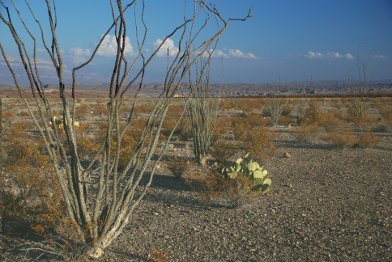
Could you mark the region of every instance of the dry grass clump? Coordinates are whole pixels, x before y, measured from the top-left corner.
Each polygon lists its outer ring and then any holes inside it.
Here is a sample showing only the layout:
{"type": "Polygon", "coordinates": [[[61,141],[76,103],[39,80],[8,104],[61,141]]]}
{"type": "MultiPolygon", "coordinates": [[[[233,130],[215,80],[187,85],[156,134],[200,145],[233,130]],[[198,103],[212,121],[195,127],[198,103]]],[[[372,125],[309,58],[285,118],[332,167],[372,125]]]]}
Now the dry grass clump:
{"type": "Polygon", "coordinates": [[[380,112],[382,118],[382,122],[386,125],[390,127],[392,127],[392,108],[387,108],[389,109],[381,109],[380,112]]]}
{"type": "Polygon", "coordinates": [[[262,104],[260,99],[254,98],[240,98],[236,99],[237,104],[236,107],[240,110],[241,110],[245,113],[250,113],[254,112],[254,111],[262,108],[262,104]]]}
{"type": "Polygon", "coordinates": [[[169,253],[161,249],[157,248],[153,248],[148,255],[149,260],[153,262],[165,262],[170,260],[170,256],[169,253]]]}
{"type": "Polygon", "coordinates": [[[93,115],[98,116],[102,116],[106,115],[108,111],[107,104],[102,101],[103,102],[100,102],[94,105],[93,104],[91,110],[93,113],[93,115]]]}
{"type": "Polygon", "coordinates": [[[179,178],[186,174],[187,172],[190,168],[192,164],[188,159],[175,154],[171,156],[170,156],[168,160],[166,161],[165,162],[166,168],[170,170],[175,177],[179,178]]]}
{"type": "Polygon", "coordinates": [[[305,125],[307,124],[303,124],[298,127],[297,127],[293,133],[294,136],[299,142],[304,143],[311,143],[316,139],[318,138],[318,126],[315,124],[311,124],[305,125]]]}
{"type": "Polygon", "coordinates": [[[275,152],[275,148],[273,144],[273,140],[276,136],[276,134],[268,128],[266,126],[268,122],[260,115],[252,114],[245,118],[244,117],[236,119],[233,123],[233,129],[236,140],[246,147],[248,151],[252,153],[257,159],[262,160],[266,159],[272,156],[275,152]]]}
{"type": "Polygon", "coordinates": [[[282,117],[281,115],[278,122],[280,124],[278,125],[287,126],[291,125],[291,117],[289,116],[282,115],[282,117]]]}
{"type": "Polygon", "coordinates": [[[320,112],[318,113],[318,117],[319,119],[318,124],[323,127],[328,131],[329,131],[332,129],[343,126],[343,122],[337,116],[335,112],[331,112],[327,111],[329,112],[320,112]]]}
{"type": "Polygon", "coordinates": [[[235,108],[235,104],[236,104],[234,100],[230,98],[221,98],[219,102],[219,109],[223,111],[230,110],[234,108],[235,108]]]}
{"type": "Polygon", "coordinates": [[[222,165],[228,161],[238,150],[238,147],[232,142],[226,142],[223,140],[219,140],[215,142],[210,151],[211,154],[215,160],[218,164],[222,165]]]}
{"type": "Polygon", "coordinates": [[[90,111],[89,112],[89,107],[86,103],[83,103],[79,104],[76,108],[76,115],[80,116],[84,116],[85,117],[90,111]]]}
{"type": "MultiPolygon", "coordinates": [[[[41,236],[50,235],[53,230],[57,231],[64,227],[65,216],[62,198],[61,190],[54,172],[49,167],[49,159],[43,147],[43,141],[24,136],[12,135],[6,141],[3,145],[2,164],[4,174],[0,179],[0,191],[3,202],[2,214],[3,220],[2,224],[4,233],[17,234],[25,234],[34,232],[41,236]]],[[[17,134],[22,132],[21,125],[13,125],[11,130],[17,134]]]]}
{"type": "Polygon", "coordinates": [[[305,111],[305,116],[303,120],[306,124],[318,124],[320,113],[320,105],[317,99],[311,99],[308,103],[308,104],[305,111]]]}
{"type": "Polygon", "coordinates": [[[336,131],[337,130],[333,129],[328,131],[324,139],[329,143],[330,143],[339,147],[351,147],[355,146],[359,144],[358,136],[353,132],[355,130],[348,130],[344,133],[336,131]]]}
{"type": "Polygon", "coordinates": [[[179,120],[180,115],[168,115],[165,119],[162,125],[161,136],[160,140],[161,139],[162,141],[167,139],[171,133],[174,128],[176,127],[176,128],[173,134],[175,136],[177,136],[184,140],[186,140],[191,137],[191,133],[188,127],[187,126],[187,122],[185,118],[183,118],[179,120]],[[177,123],[178,121],[181,121],[177,124],[177,123]]]}
{"type": "Polygon", "coordinates": [[[248,148],[250,153],[256,158],[260,160],[264,160],[269,158],[273,156],[276,151],[276,147],[274,146],[273,141],[276,137],[277,135],[269,129],[264,127],[260,127],[258,128],[252,128],[248,133],[248,137],[249,139],[247,145],[248,148]]]}
{"type": "Polygon", "coordinates": [[[347,130],[349,131],[343,133],[339,133],[334,130],[327,132],[327,134],[325,140],[332,144],[336,145],[340,147],[368,147],[376,145],[380,142],[378,138],[375,134],[370,131],[368,131],[357,133],[353,132],[353,130],[347,130]]]}
{"type": "Polygon", "coordinates": [[[378,138],[375,134],[370,131],[366,131],[359,134],[358,139],[358,145],[366,147],[373,146],[379,143],[379,139],[378,138]]]}
{"type": "Polygon", "coordinates": [[[155,104],[150,102],[144,102],[146,103],[136,105],[135,109],[135,113],[138,114],[143,114],[152,112],[155,106],[155,104]]]}
{"type": "Polygon", "coordinates": [[[216,141],[220,140],[223,136],[228,134],[232,131],[233,127],[233,121],[231,117],[225,116],[219,116],[213,131],[214,132],[214,136],[216,141]]]}

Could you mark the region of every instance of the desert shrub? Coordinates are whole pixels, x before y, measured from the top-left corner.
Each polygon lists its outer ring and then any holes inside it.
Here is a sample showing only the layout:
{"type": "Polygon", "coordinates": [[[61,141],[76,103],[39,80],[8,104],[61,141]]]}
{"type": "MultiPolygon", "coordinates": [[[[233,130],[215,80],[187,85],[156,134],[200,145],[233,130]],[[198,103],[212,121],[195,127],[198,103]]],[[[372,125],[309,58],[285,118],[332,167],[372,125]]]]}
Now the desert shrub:
{"type": "Polygon", "coordinates": [[[349,130],[343,133],[342,132],[338,132],[336,129],[332,129],[327,132],[325,139],[326,141],[339,147],[351,147],[355,146],[359,144],[358,136],[352,131],[354,130],[349,130]]]}
{"type": "Polygon", "coordinates": [[[375,145],[379,143],[379,140],[377,136],[373,133],[369,131],[365,131],[367,132],[362,132],[358,137],[358,144],[361,146],[367,147],[370,146],[375,145]]]}
{"type": "Polygon", "coordinates": [[[243,143],[247,141],[248,125],[246,119],[247,118],[240,117],[233,120],[233,132],[236,140],[241,143],[241,142],[243,143]]]}
{"type": "MultiPolygon", "coordinates": [[[[119,170],[121,171],[126,167],[127,163],[130,159],[133,154],[134,151],[137,143],[137,141],[134,135],[129,131],[128,132],[124,134],[121,144],[120,154],[118,166],[119,170]]],[[[114,156],[115,152],[117,143],[115,142],[114,141],[112,148],[112,153],[114,156]]]]}
{"type": "Polygon", "coordinates": [[[2,116],[3,120],[7,120],[12,118],[15,114],[14,112],[10,111],[3,111],[2,114],[1,118],[2,116]]]}
{"type": "Polygon", "coordinates": [[[372,116],[367,114],[362,116],[363,117],[357,117],[356,115],[348,114],[346,121],[350,123],[353,123],[356,127],[361,129],[365,128],[369,128],[374,127],[377,125],[377,120],[376,118],[372,116]]]}
{"type": "Polygon", "coordinates": [[[170,157],[165,163],[166,167],[170,170],[175,177],[182,177],[187,171],[191,164],[191,162],[187,159],[178,155],[175,154],[171,156],[170,157]]]}
{"type": "Polygon", "coordinates": [[[154,104],[149,102],[144,102],[146,103],[136,105],[135,109],[135,113],[140,114],[152,112],[155,106],[154,104]]]}
{"type": "Polygon", "coordinates": [[[216,141],[220,140],[221,139],[223,135],[227,135],[228,133],[232,131],[233,126],[233,122],[231,117],[225,116],[219,116],[213,132],[214,132],[214,136],[216,141]]]}
{"type": "Polygon", "coordinates": [[[279,120],[279,118],[281,115],[286,102],[284,99],[277,98],[273,98],[269,100],[268,100],[266,104],[266,110],[268,114],[271,118],[271,122],[272,126],[274,126],[278,124],[279,120]]]}
{"type": "Polygon", "coordinates": [[[225,163],[237,152],[238,148],[233,142],[226,142],[222,140],[218,140],[212,147],[210,152],[212,156],[217,162],[219,165],[223,165],[225,163]]]}
{"type": "Polygon", "coordinates": [[[388,108],[390,109],[381,109],[380,112],[382,119],[383,123],[391,127],[392,127],[392,108],[388,108]]]}
{"type": "Polygon", "coordinates": [[[27,111],[22,111],[18,113],[18,116],[22,117],[26,117],[30,115],[29,114],[27,111]]]}
{"type": "Polygon", "coordinates": [[[79,152],[82,159],[87,159],[94,156],[99,148],[99,142],[94,139],[90,137],[89,138],[81,139],[78,140],[78,152],[79,152]]]}
{"type": "Polygon", "coordinates": [[[264,127],[269,125],[270,124],[270,120],[267,119],[262,117],[262,115],[256,114],[249,114],[246,119],[246,122],[248,126],[253,127],[264,127]]]}
{"type": "Polygon", "coordinates": [[[307,104],[305,99],[300,99],[297,104],[296,113],[297,125],[300,125],[304,120],[306,116],[306,112],[307,104]]]}
{"type": "Polygon", "coordinates": [[[84,116],[85,118],[89,112],[89,108],[87,104],[83,103],[82,103],[78,105],[76,109],[76,115],[80,116],[84,116]]]}
{"type": "Polygon", "coordinates": [[[275,153],[276,149],[276,148],[273,143],[273,141],[276,136],[276,134],[269,129],[265,127],[256,127],[251,129],[250,129],[248,133],[248,140],[247,145],[249,152],[258,159],[260,160],[264,160],[270,158],[275,153]]]}
{"type": "Polygon", "coordinates": [[[179,119],[180,116],[176,116],[168,115],[170,116],[166,117],[163,123],[161,133],[162,139],[167,139],[171,133],[174,128],[176,127],[175,131],[174,131],[173,135],[178,137],[182,139],[182,140],[186,140],[192,137],[192,135],[188,127],[187,126],[187,122],[185,118],[179,119]],[[178,125],[177,126],[178,119],[179,121],[178,125]]]}
{"type": "Polygon", "coordinates": [[[103,102],[100,102],[92,106],[92,110],[91,110],[95,116],[100,116],[105,115],[108,111],[107,104],[102,101],[103,102]]]}
{"type": "Polygon", "coordinates": [[[313,124],[306,124],[304,123],[297,127],[293,133],[293,135],[299,142],[304,143],[310,143],[316,139],[317,139],[318,135],[318,129],[317,125],[313,124]]]}
{"type": "Polygon", "coordinates": [[[334,112],[319,112],[318,116],[319,120],[319,125],[325,128],[327,131],[337,127],[343,126],[341,120],[337,117],[336,116],[334,112]]]}
{"type": "Polygon", "coordinates": [[[250,113],[257,109],[260,109],[261,107],[261,102],[259,99],[251,98],[239,98],[235,101],[237,101],[237,107],[240,111],[241,110],[246,113],[250,113]]]}
{"type": "MultiPolygon", "coordinates": [[[[4,175],[0,178],[1,193],[4,203],[2,210],[3,221],[7,219],[23,221],[19,225],[15,224],[11,225],[3,222],[3,231],[13,233],[19,230],[18,226],[22,225],[40,235],[44,235],[50,231],[60,227],[63,219],[65,215],[63,206],[61,190],[56,177],[52,171],[48,168],[49,160],[40,148],[26,138],[23,143],[19,142],[15,148],[15,142],[21,139],[14,138],[11,144],[5,145],[7,154],[7,161],[3,161],[3,171],[4,175]]],[[[29,232],[22,232],[25,234],[29,232]]]]}
{"type": "Polygon", "coordinates": [[[279,124],[285,126],[289,126],[291,123],[291,118],[290,116],[286,116],[282,115],[283,116],[280,116],[279,120],[279,124]]]}
{"type": "Polygon", "coordinates": [[[351,99],[348,107],[348,111],[350,115],[354,118],[360,119],[364,117],[366,113],[366,111],[369,107],[369,102],[368,98],[364,97],[356,97],[352,99],[351,99]]]}
{"type": "Polygon", "coordinates": [[[290,116],[291,113],[293,109],[289,104],[285,104],[283,107],[281,114],[283,116],[290,116]]]}
{"type": "Polygon", "coordinates": [[[318,122],[320,111],[320,106],[319,102],[315,99],[311,99],[308,103],[307,107],[305,111],[305,118],[302,120],[307,123],[305,124],[312,125],[317,124],[318,122]]]}
{"type": "Polygon", "coordinates": [[[169,261],[170,256],[168,252],[164,251],[161,249],[157,248],[153,248],[150,252],[148,256],[151,261],[154,262],[164,262],[169,261]]]}
{"type": "Polygon", "coordinates": [[[277,136],[269,128],[265,127],[265,123],[263,118],[259,117],[257,121],[253,122],[250,118],[239,118],[234,121],[234,125],[233,129],[236,140],[240,142],[244,146],[256,157],[261,160],[267,159],[268,157],[272,156],[275,151],[275,148],[273,144],[273,139],[277,136]]]}
{"type": "Polygon", "coordinates": [[[235,101],[234,103],[233,100],[229,98],[222,98],[224,99],[220,99],[219,105],[219,109],[225,111],[223,110],[227,110],[234,109],[235,105],[235,101]]]}

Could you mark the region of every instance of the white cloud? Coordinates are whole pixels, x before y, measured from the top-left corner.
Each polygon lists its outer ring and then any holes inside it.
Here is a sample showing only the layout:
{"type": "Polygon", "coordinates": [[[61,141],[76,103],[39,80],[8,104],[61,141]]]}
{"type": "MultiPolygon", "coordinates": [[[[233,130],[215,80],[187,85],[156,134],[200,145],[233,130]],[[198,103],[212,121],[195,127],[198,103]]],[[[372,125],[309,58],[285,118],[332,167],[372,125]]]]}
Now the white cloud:
{"type": "Polygon", "coordinates": [[[321,53],[320,52],[308,51],[305,55],[306,58],[311,59],[319,59],[324,57],[325,56],[321,53]]]}
{"type": "Polygon", "coordinates": [[[90,49],[85,49],[77,47],[75,48],[71,48],[71,53],[72,59],[75,64],[83,63],[83,62],[87,61],[87,60],[92,53],[90,49]]]}
{"type": "Polygon", "coordinates": [[[326,54],[326,58],[327,57],[331,59],[341,59],[342,57],[342,55],[338,52],[329,52],[326,54]]]}
{"type": "MultiPolygon", "coordinates": [[[[115,56],[117,52],[117,41],[115,36],[113,35],[107,35],[104,39],[99,48],[96,55],[110,57],[115,56]]],[[[129,37],[125,37],[125,54],[132,55],[134,54],[133,48],[130,41],[129,37]]]]}
{"type": "Polygon", "coordinates": [[[353,60],[354,58],[354,56],[350,53],[346,53],[345,56],[345,58],[349,60],[353,60]]]}
{"type": "Polygon", "coordinates": [[[234,58],[251,59],[256,59],[256,57],[253,53],[247,52],[249,53],[245,53],[238,49],[229,49],[228,52],[229,56],[233,57],[234,58]]]}
{"type": "MultiPolygon", "coordinates": [[[[212,57],[217,58],[224,58],[226,59],[233,58],[248,59],[253,60],[258,58],[252,53],[251,52],[245,53],[242,51],[238,49],[230,49],[226,52],[222,50],[217,49],[213,50],[212,49],[208,52],[213,52],[212,55],[212,57]]],[[[207,54],[204,55],[207,56],[207,54]]]]}
{"type": "Polygon", "coordinates": [[[344,58],[348,60],[353,60],[354,58],[354,56],[350,53],[342,54],[338,52],[330,52],[324,53],[312,51],[308,51],[304,56],[305,58],[312,59],[330,59],[339,60],[344,58]]]}
{"type": "Polygon", "coordinates": [[[210,51],[205,51],[203,54],[204,57],[208,57],[210,54],[212,58],[230,58],[230,56],[226,53],[221,50],[217,49],[213,50],[213,49],[208,50],[210,51]]]}
{"type": "Polygon", "coordinates": [[[89,49],[83,49],[78,47],[76,48],[71,48],[71,51],[72,55],[77,56],[81,56],[86,57],[90,55],[91,55],[91,50],[89,49]]]}
{"type": "Polygon", "coordinates": [[[168,55],[171,56],[176,56],[179,51],[179,48],[175,46],[174,41],[170,38],[166,39],[164,43],[163,42],[163,40],[158,38],[154,43],[154,47],[157,48],[162,44],[163,43],[162,47],[158,50],[157,54],[159,57],[163,57],[168,55]]]}
{"type": "Polygon", "coordinates": [[[373,57],[371,58],[380,59],[386,59],[386,56],[380,54],[376,54],[371,56],[373,57]]]}

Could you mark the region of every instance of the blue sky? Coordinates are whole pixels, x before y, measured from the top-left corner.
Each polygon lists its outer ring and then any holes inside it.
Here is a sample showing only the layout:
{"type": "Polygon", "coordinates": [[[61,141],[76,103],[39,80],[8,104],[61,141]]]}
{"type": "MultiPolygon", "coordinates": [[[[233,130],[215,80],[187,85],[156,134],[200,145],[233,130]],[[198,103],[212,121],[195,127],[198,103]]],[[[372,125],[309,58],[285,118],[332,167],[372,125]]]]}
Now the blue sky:
{"type": "MultiPolygon", "coordinates": [[[[365,64],[369,80],[392,80],[392,0],[218,0],[213,1],[225,16],[239,17],[247,14],[247,9],[251,6],[253,17],[244,23],[233,23],[222,37],[218,47],[220,59],[214,59],[212,73],[214,82],[271,83],[316,80],[345,80],[358,78],[357,68],[358,59],[365,64]]],[[[83,61],[91,51],[111,21],[109,1],[85,0],[81,1],[71,0],[60,0],[57,7],[59,18],[58,35],[68,74],[72,67],[83,61]]],[[[146,19],[149,29],[146,47],[147,51],[151,50],[156,46],[157,40],[164,37],[173,27],[182,21],[184,5],[182,0],[146,0],[146,19]]],[[[96,61],[80,75],[80,82],[108,82],[113,58],[110,48],[111,39],[108,38],[96,61]]],[[[161,82],[168,58],[163,55],[152,62],[147,75],[147,82],[161,82]]],[[[6,49],[11,59],[16,57],[15,49],[4,25],[0,25],[0,41],[6,49]]],[[[54,82],[53,72],[46,70],[48,57],[40,52],[43,76],[46,82],[54,82]]],[[[4,67],[4,62],[0,57],[0,83],[10,82],[9,74],[4,67]]],[[[47,17],[42,2],[36,0],[31,2],[39,17],[47,17]]],[[[168,44],[175,54],[177,44],[175,36],[168,44]]],[[[135,48],[136,44],[130,35],[129,44],[135,48]]],[[[21,12],[28,11],[21,1],[15,1],[21,3],[21,12]]],[[[131,48],[128,55],[132,55],[131,48]]]]}

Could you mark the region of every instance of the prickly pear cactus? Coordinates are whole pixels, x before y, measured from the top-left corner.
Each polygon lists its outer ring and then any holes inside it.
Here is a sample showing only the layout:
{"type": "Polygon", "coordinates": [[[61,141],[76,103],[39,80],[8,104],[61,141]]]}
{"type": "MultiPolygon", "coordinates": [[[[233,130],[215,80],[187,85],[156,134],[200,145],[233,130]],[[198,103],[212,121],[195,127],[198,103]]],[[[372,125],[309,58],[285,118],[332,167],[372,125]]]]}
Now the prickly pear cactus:
{"type": "Polygon", "coordinates": [[[221,172],[226,178],[230,179],[237,180],[238,176],[245,176],[253,181],[253,186],[251,187],[251,191],[259,191],[263,193],[267,193],[270,189],[272,183],[271,179],[267,177],[268,173],[259,163],[251,159],[247,154],[244,158],[240,158],[235,161],[228,164],[222,168],[221,172]]]}

